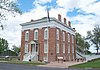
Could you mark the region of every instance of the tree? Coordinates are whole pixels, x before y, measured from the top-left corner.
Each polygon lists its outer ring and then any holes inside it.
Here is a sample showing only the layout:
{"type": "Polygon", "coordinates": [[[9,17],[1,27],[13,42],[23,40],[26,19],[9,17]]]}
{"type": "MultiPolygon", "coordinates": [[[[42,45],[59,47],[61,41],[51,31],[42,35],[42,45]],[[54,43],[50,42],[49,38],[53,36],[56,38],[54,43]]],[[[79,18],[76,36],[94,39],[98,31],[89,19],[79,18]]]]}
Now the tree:
{"type": "MultiPolygon", "coordinates": [[[[19,8],[17,7],[17,2],[15,2],[15,0],[0,0],[0,26],[3,29],[3,25],[1,23],[2,20],[6,20],[7,18],[6,17],[7,15],[9,15],[9,14],[13,16],[15,16],[16,13],[20,13],[20,14],[23,13],[19,10],[19,8]]],[[[17,1],[17,0],[16,1],[17,1]]]]}
{"type": "Polygon", "coordinates": [[[5,19],[6,15],[6,12],[10,13],[8,14],[20,13],[21,15],[21,12],[17,6],[17,3],[13,0],[0,0],[0,17],[2,20],[5,19]]]}
{"type": "Polygon", "coordinates": [[[20,48],[15,45],[11,46],[13,47],[12,49],[16,54],[17,52],[17,56],[19,54],[20,50],[20,48]]]}
{"type": "Polygon", "coordinates": [[[89,50],[90,46],[90,44],[86,41],[84,37],[83,37],[78,33],[76,33],[76,43],[79,47],[80,46],[81,49],[85,52],[87,50],[89,50]]]}
{"type": "Polygon", "coordinates": [[[100,46],[100,25],[96,24],[93,30],[92,31],[88,31],[87,34],[87,38],[85,38],[91,41],[89,42],[93,43],[90,45],[94,45],[94,46],[96,49],[98,55],[99,51],[98,53],[100,46]]]}
{"type": "Polygon", "coordinates": [[[86,49],[84,50],[89,50],[90,45],[86,40],[85,44],[84,48],[86,49]]]}
{"type": "Polygon", "coordinates": [[[0,53],[4,52],[3,51],[8,49],[8,44],[7,40],[3,39],[4,38],[0,38],[0,53]]]}

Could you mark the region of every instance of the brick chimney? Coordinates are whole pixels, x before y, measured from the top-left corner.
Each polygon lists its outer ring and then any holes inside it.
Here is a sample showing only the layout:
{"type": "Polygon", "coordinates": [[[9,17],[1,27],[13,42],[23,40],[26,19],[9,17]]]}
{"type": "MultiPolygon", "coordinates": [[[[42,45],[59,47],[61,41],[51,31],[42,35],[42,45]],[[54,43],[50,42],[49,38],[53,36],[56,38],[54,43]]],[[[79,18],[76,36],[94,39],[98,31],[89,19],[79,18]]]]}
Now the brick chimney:
{"type": "Polygon", "coordinates": [[[64,24],[66,24],[66,18],[64,18],[64,24]]]}
{"type": "Polygon", "coordinates": [[[61,16],[62,15],[58,14],[58,20],[61,21],[61,16]]]}
{"type": "Polygon", "coordinates": [[[68,21],[68,26],[71,27],[71,23],[72,22],[68,21]]]}

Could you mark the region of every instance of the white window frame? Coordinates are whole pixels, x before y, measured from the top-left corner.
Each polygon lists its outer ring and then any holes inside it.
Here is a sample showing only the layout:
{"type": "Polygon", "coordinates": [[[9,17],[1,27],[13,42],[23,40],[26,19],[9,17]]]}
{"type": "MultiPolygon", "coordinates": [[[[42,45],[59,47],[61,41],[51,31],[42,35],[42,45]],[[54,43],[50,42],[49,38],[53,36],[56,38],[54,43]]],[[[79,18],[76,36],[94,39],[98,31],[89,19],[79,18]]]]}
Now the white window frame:
{"type": "Polygon", "coordinates": [[[65,43],[63,43],[63,53],[65,53],[65,43]]]}
{"type": "Polygon", "coordinates": [[[44,31],[44,39],[48,39],[48,30],[47,27],[44,31]]]}
{"type": "Polygon", "coordinates": [[[28,44],[25,44],[24,51],[26,53],[28,53],[28,44]]]}
{"type": "Polygon", "coordinates": [[[34,33],[34,40],[38,40],[38,30],[35,30],[34,33]]]}
{"type": "Polygon", "coordinates": [[[48,59],[47,55],[44,56],[44,61],[47,61],[48,59]]]}
{"type": "Polygon", "coordinates": [[[68,42],[70,42],[70,34],[68,34],[68,42]]]}
{"type": "Polygon", "coordinates": [[[57,29],[56,35],[56,39],[59,40],[59,29],[57,29]]]}
{"type": "Polygon", "coordinates": [[[72,35],[72,42],[74,45],[74,35],[72,35]]]}
{"type": "Polygon", "coordinates": [[[59,43],[57,43],[56,46],[56,53],[59,53],[59,43]]]}
{"type": "Polygon", "coordinates": [[[72,53],[74,53],[74,45],[72,45],[72,53]]]}
{"type": "Polygon", "coordinates": [[[63,32],[63,41],[65,41],[65,32],[63,32]]]}
{"type": "Polygon", "coordinates": [[[68,44],[68,53],[70,53],[70,44],[68,44]]]}
{"type": "Polygon", "coordinates": [[[68,57],[70,61],[71,59],[70,54],[68,57]]]}
{"type": "Polygon", "coordinates": [[[44,53],[48,53],[48,47],[47,42],[44,42],[44,53]]]}
{"type": "Polygon", "coordinates": [[[73,61],[75,59],[73,54],[73,61]]]}
{"type": "Polygon", "coordinates": [[[25,41],[28,41],[29,39],[29,31],[26,31],[25,34],[25,41]]]}

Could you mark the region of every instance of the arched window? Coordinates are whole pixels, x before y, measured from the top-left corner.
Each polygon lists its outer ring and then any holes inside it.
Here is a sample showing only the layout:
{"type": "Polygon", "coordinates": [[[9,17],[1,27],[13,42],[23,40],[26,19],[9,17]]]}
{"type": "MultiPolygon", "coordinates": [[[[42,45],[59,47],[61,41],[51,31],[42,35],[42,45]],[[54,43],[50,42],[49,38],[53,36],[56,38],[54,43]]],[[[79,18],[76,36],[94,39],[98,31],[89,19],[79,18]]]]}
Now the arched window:
{"type": "Polygon", "coordinates": [[[35,30],[34,33],[34,40],[38,40],[38,30],[35,30]]]}
{"type": "Polygon", "coordinates": [[[26,31],[25,34],[25,41],[28,41],[29,39],[29,31],[26,31]]]}
{"type": "Polygon", "coordinates": [[[47,27],[44,31],[44,39],[48,39],[48,30],[47,27]]]}
{"type": "Polygon", "coordinates": [[[59,40],[59,29],[57,29],[56,35],[56,39],[59,40]]]}
{"type": "Polygon", "coordinates": [[[70,34],[68,34],[68,42],[70,42],[70,34]]]}
{"type": "Polygon", "coordinates": [[[65,41],[65,32],[63,32],[63,41],[65,41]]]}

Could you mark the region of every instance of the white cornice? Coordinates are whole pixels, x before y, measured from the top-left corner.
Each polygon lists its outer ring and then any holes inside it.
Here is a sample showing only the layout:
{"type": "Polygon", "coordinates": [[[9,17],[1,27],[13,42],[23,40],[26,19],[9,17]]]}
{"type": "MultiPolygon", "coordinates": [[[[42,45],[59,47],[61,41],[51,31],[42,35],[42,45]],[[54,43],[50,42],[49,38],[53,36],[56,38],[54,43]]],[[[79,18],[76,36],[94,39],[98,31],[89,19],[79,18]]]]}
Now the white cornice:
{"type": "Polygon", "coordinates": [[[39,28],[40,29],[44,27],[52,27],[50,28],[55,27],[56,27],[67,32],[72,33],[70,34],[75,34],[74,29],[73,29],[70,27],[69,27],[65,24],[60,21],[58,21],[58,20],[54,18],[50,18],[50,22],[47,22],[47,18],[41,18],[43,19],[36,20],[32,22],[28,22],[26,23],[20,24],[22,27],[22,31],[29,29],[34,30],[32,29],[39,28]]]}

